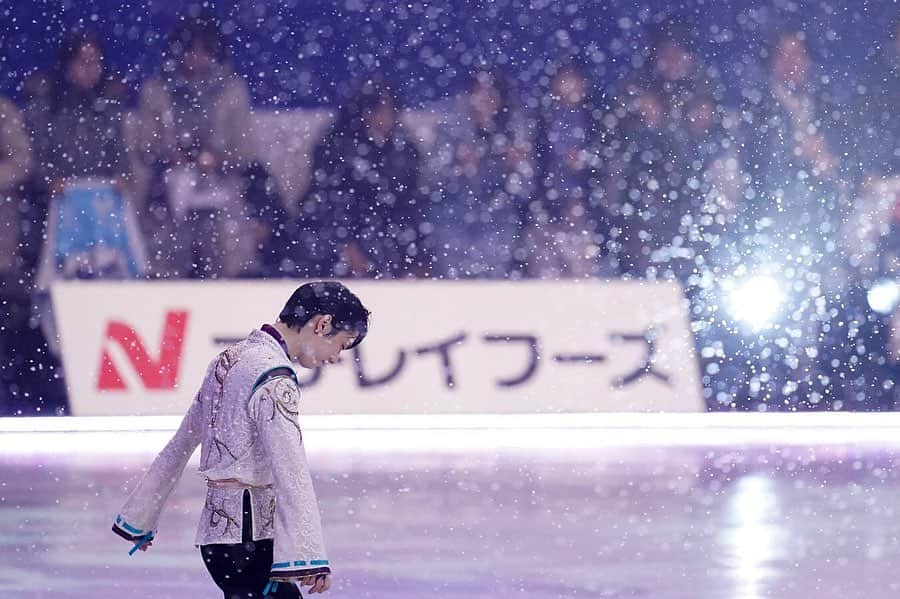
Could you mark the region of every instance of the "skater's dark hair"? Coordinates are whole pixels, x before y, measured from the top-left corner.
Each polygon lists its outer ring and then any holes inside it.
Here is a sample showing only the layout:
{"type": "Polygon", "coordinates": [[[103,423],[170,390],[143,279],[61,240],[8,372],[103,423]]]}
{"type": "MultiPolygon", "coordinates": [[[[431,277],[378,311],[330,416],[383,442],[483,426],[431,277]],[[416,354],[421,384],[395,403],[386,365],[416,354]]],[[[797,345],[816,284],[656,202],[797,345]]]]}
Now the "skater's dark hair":
{"type": "Polygon", "coordinates": [[[286,303],[279,316],[279,320],[294,330],[301,328],[316,315],[328,315],[332,316],[333,336],[342,330],[358,335],[351,347],[356,347],[361,343],[367,334],[370,312],[364,307],[359,298],[340,282],[327,281],[307,283],[297,288],[286,303]]]}

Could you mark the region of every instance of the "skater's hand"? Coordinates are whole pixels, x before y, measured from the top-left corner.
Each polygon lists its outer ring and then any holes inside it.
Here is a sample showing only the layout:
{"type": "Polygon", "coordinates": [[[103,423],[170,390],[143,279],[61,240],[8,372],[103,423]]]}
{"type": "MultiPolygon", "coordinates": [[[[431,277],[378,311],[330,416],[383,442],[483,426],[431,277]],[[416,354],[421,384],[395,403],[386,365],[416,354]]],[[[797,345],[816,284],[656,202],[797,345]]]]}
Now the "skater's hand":
{"type": "Polygon", "coordinates": [[[152,545],[152,541],[150,541],[140,547],[140,551],[146,552],[152,545]]]}
{"type": "Polygon", "coordinates": [[[310,586],[309,594],[319,593],[323,593],[329,589],[331,585],[331,574],[321,574],[314,576],[308,576],[301,579],[300,586],[310,586]]]}

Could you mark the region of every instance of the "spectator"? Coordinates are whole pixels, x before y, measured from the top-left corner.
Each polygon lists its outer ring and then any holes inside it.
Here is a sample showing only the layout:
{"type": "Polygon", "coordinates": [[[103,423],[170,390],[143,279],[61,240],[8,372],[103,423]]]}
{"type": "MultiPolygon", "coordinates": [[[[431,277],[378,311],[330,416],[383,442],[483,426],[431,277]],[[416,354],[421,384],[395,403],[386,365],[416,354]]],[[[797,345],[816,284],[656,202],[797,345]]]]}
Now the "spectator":
{"type": "MultiPolygon", "coordinates": [[[[611,174],[608,184],[608,201],[622,230],[620,267],[623,274],[640,278],[678,280],[685,284],[696,268],[697,247],[688,247],[689,229],[702,210],[714,210],[700,186],[708,192],[713,188],[722,191],[722,181],[713,182],[712,178],[726,178],[734,173],[724,173],[728,132],[722,127],[723,115],[717,103],[717,90],[705,78],[693,31],[679,22],[670,21],[660,25],[654,36],[654,50],[647,65],[627,80],[618,101],[619,107],[607,122],[613,129],[610,136],[611,174]]],[[[719,197],[716,202],[733,202],[733,193],[729,190],[730,200],[719,197]]]]}
{"type": "Polygon", "coordinates": [[[105,64],[101,40],[95,32],[75,30],[66,34],[61,45],[57,66],[52,72],[37,76],[40,80],[29,83],[33,93],[26,106],[26,118],[31,130],[39,173],[44,178],[54,195],[58,195],[70,182],[85,178],[102,179],[122,187],[127,186],[130,172],[123,134],[124,105],[128,96],[128,89],[105,64]]]}
{"type": "Polygon", "coordinates": [[[424,233],[423,202],[418,182],[419,152],[399,121],[394,97],[386,84],[377,78],[362,83],[341,110],[334,125],[315,151],[311,188],[301,208],[302,253],[322,259],[325,276],[398,277],[427,275],[431,263],[423,245],[424,233]],[[324,248],[319,254],[313,249],[316,243],[324,248]]]}
{"type": "Polygon", "coordinates": [[[45,234],[32,296],[35,316],[17,338],[17,360],[23,374],[23,396],[30,399],[16,411],[47,413],[64,411],[65,395],[56,358],[60,351],[49,296],[50,284],[56,280],[76,278],[132,278],[140,276],[144,269],[143,246],[129,194],[130,168],[123,138],[123,107],[128,95],[127,87],[106,67],[100,38],[92,32],[76,30],[68,33],[63,38],[56,67],[50,72],[37,74],[26,81],[26,91],[30,92],[25,114],[35,153],[35,185],[30,186],[31,219],[42,218],[35,206],[47,206],[45,234]]]}
{"type": "Polygon", "coordinates": [[[882,237],[888,234],[895,203],[900,196],[900,121],[897,117],[897,107],[900,103],[900,19],[894,25],[892,33],[893,39],[887,43],[875,42],[867,53],[868,60],[855,87],[859,92],[851,105],[846,107],[851,125],[848,138],[851,142],[850,152],[864,164],[865,170],[858,197],[844,228],[844,237],[852,266],[864,281],[871,279],[878,266],[878,249],[882,237]]]}
{"type": "Polygon", "coordinates": [[[542,278],[579,277],[617,274],[610,263],[604,259],[610,232],[610,220],[600,193],[601,164],[598,149],[600,135],[596,116],[600,111],[590,94],[590,84],[584,72],[577,64],[567,63],[553,67],[548,91],[541,100],[537,121],[537,131],[535,144],[536,194],[530,203],[526,217],[526,243],[529,249],[526,271],[529,276],[542,278]]]}
{"type": "Polygon", "coordinates": [[[19,378],[17,359],[18,347],[16,342],[25,328],[30,304],[26,282],[30,277],[24,267],[21,251],[21,223],[23,215],[22,203],[28,200],[23,194],[25,183],[33,167],[30,143],[19,111],[8,99],[0,97],[0,320],[3,324],[0,328],[0,414],[10,414],[19,378]]]}
{"type": "Polygon", "coordinates": [[[92,32],[74,31],[64,37],[56,70],[47,77],[43,92],[29,100],[27,115],[36,150],[37,173],[49,187],[51,197],[46,236],[37,283],[38,292],[44,297],[55,278],[119,278],[140,276],[144,269],[143,249],[133,208],[128,198],[130,171],[123,138],[123,105],[127,98],[127,88],[106,68],[100,38],[92,32]]]}
{"type": "Polygon", "coordinates": [[[152,172],[145,212],[145,228],[151,236],[151,262],[155,276],[187,276],[199,278],[231,277],[256,272],[256,249],[242,194],[244,173],[254,157],[251,151],[249,93],[245,81],[234,72],[218,21],[209,14],[188,18],[182,17],[171,32],[160,77],[146,82],[140,95],[138,115],[138,142],[141,159],[152,172]]]}
{"type": "Polygon", "coordinates": [[[20,249],[20,229],[19,222],[22,215],[21,205],[25,185],[33,167],[33,160],[31,146],[20,111],[8,99],[0,97],[0,286],[5,294],[17,291],[21,281],[26,278],[21,262],[20,249]]]}
{"type": "Polygon", "coordinates": [[[531,141],[526,137],[524,123],[506,79],[497,73],[478,71],[472,77],[465,93],[457,98],[445,121],[439,125],[430,169],[433,179],[429,220],[434,229],[436,259],[441,275],[451,278],[487,278],[498,279],[522,276],[515,263],[524,261],[521,220],[533,180],[533,169],[530,161],[531,141]]]}

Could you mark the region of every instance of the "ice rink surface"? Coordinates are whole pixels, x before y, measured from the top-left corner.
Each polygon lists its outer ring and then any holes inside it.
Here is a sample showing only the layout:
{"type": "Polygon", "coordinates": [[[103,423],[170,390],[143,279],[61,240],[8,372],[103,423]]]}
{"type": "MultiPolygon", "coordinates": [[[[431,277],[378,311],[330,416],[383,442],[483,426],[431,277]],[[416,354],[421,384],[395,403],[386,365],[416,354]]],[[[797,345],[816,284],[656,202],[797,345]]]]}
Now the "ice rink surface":
{"type": "MultiPolygon", "coordinates": [[[[784,443],[703,441],[703,434],[674,444],[650,431],[639,444],[620,443],[576,448],[503,447],[441,451],[314,449],[316,431],[312,431],[309,450],[335,582],[327,597],[421,599],[427,598],[470,599],[518,597],[545,599],[566,597],[683,599],[894,598],[900,593],[900,520],[897,515],[900,484],[895,467],[900,443],[864,441],[798,444],[783,430],[784,443]]],[[[149,552],[128,556],[130,545],[109,532],[115,512],[155,453],[147,451],[78,451],[80,432],[61,433],[71,448],[52,451],[14,450],[9,431],[0,456],[0,597],[121,599],[129,596],[168,599],[219,597],[192,543],[205,487],[191,462],[160,523],[158,538],[149,552]]]]}

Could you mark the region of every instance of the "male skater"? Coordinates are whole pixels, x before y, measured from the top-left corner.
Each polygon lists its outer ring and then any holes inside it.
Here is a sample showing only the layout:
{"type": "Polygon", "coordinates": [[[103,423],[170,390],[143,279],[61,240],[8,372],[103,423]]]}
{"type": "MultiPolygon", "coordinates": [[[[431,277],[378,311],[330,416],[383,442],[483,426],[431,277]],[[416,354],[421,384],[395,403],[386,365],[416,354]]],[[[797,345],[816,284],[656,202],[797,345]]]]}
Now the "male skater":
{"type": "Polygon", "coordinates": [[[334,281],[302,284],[291,296],[274,324],[252,331],[246,339],[223,351],[210,363],[199,391],[176,433],[154,461],[115,519],[112,531],[135,544],[132,553],[138,549],[147,550],[155,536],[159,515],[197,445],[201,444],[200,472],[207,480],[208,490],[196,538],[208,570],[226,598],[301,597],[295,582],[310,586],[310,593],[322,593],[330,588],[331,570],[324,548],[319,512],[298,424],[300,392],[292,360],[309,369],[336,363],[340,352],[357,346],[367,334],[369,314],[358,298],[343,285],[334,281]]]}

